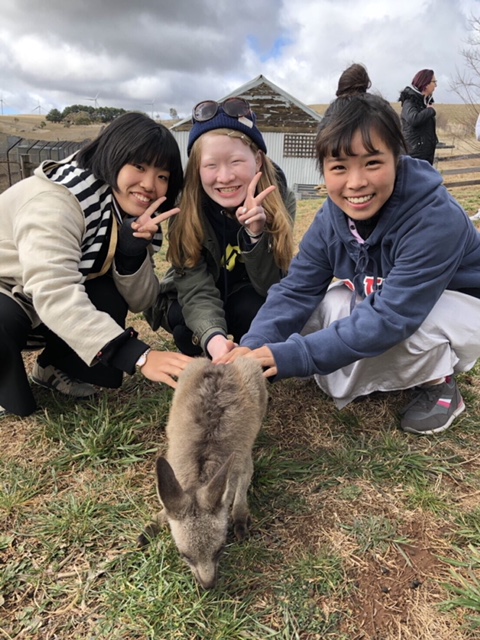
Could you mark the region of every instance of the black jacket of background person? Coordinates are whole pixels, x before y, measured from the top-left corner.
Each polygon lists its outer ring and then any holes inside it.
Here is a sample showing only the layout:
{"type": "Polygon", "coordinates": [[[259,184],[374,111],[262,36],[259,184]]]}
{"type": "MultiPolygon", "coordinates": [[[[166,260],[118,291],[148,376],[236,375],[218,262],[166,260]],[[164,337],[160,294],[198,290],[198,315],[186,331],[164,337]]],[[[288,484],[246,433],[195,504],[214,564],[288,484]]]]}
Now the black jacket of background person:
{"type": "Polygon", "coordinates": [[[403,132],[407,145],[407,151],[410,156],[417,158],[426,160],[433,166],[435,150],[438,141],[436,133],[436,113],[434,108],[430,108],[426,105],[433,103],[433,97],[426,99],[424,95],[411,87],[407,86],[401,93],[399,99],[402,105],[401,118],[403,132]]]}

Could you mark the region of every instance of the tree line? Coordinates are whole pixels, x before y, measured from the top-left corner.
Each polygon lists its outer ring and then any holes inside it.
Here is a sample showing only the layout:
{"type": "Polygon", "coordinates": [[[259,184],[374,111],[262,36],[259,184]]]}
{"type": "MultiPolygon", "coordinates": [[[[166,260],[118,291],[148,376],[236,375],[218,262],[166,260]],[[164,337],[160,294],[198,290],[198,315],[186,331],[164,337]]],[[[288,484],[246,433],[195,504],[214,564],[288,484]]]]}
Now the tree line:
{"type": "Polygon", "coordinates": [[[57,123],[65,123],[83,125],[89,124],[106,123],[110,122],[120,115],[126,113],[126,109],[111,107],[95,107],[87,105],[82,105],[79,104],[66,107],[63,111],[53,108],[46,116],[46,121],[57,123]]]}

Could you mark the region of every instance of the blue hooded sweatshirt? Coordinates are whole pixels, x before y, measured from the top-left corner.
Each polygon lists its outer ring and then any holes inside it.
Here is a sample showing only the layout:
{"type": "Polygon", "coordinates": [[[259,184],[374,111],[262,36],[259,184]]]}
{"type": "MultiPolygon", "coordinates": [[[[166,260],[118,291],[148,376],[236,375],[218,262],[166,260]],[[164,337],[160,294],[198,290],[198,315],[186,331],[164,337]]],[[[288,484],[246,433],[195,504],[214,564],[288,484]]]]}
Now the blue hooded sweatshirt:
{"type": "Polygon", "coordinates": [[[325,375],[361,359],[379,355],[408,338],[418,329],[445,290],[480,289],[480,235],[464,211],[444,187],[441,175],[425,161],[402,156],[399,160],[394,191],[379,213],[377,225],[363,245],[349,232],[347,215],[328,198],[305,235],[287,276],[271,288],[265,302],[240,344],[253,349],[265,345],[272,351],[278,370],[275,380],[296,376],[325,375]],[[349,316],[334,322],[327,328],[302,337],[299,333],[325,295],[333,279],[348,280],[355,289],[356,302],[349,316]]]}

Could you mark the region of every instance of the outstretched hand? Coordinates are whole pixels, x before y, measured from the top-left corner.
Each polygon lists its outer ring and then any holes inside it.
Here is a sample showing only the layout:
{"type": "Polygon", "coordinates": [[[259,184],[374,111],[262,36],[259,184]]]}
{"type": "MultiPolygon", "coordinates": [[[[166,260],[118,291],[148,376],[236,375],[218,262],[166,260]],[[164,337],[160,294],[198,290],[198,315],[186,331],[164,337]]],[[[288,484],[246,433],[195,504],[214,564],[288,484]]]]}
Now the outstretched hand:
{"type": "Polygon", "coordinates": [[[148,379],[154,382],[162,382],[173,388],[177,387],[177,380],[183,371],[193,358],[177,352],[159,351],[149,351],[146,362],[141,369],[141,373],[148,379]]]}
{"type": "Polygon", "coordinates": [[[243,226],[249,230],[250,234],[254,236],[260,234],[264,231],[266,222],[266,215],[262,203],[267,196],[276,189],[275,185],[271,185],[255,196],[255,192],[262,173],[258,171],[248,186],[247,192],[247,196],[243,205],[237,209],[236,214],[237,219],[243,226]]]}
{"type": "Polygon", "coordinates": [[[273,354],[267,346],[263,346],[250,352],[250,354],[246,357],[251,357],[261,364],[261,365],[264,370],[263,377],[271,377],[277,375],[278,371],[275,360],[273,354]]]}
{"type": "Polygon", "coordinates": [[[213,362],[217,360],[228,353],[237,346],[232,340],[222,335],[216,335],[208,341],[207,350],[213,362]]]}
{"type": "Polygon", "coordinates": [[[151,217],[165,201],[167,197],[163,196],[162,197],[153,202],[146,210],[145,212],[136,218],[135,222],[132,223],[132,228],[134,231],[133,236],[151,241],[159,229],[159,225],[164,221],[180,212],[180,208],[174,208],[168,211],[153,217],[151,217]]]}
{"type": "Polygon", "coordinates": [[[257,360],[261,365],[264,370],[263,377],[270,377],[275,376],[278,372],[275,360],[271,351],[268,347],[265,346],[252,350],[247,347],[240,346],[233,349],[229,352],[221,357],[214,360],[213,364],[229,364],[242,357],[251,358],[257,360]]]}

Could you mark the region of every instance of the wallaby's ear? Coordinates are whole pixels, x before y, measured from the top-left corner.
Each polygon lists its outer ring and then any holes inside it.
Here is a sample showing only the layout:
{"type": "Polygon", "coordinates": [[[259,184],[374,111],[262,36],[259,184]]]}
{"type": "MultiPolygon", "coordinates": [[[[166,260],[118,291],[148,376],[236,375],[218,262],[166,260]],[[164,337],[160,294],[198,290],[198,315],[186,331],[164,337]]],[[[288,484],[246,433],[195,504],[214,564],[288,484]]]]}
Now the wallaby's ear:
{"type": "Polygon", "coordinates": [[[199,495],[206,509],[212,513],[214,513],[220,509],[224,502],[228,497],[228,481],[231,468],[235,455],[236,454],[232,453],[210,481],[207,485],[200,490],[199,495]]]}
{"type": "Polygon", "coordinates": [[[171,466],[164,457],[157,457],[156,464],[157,487],[159,498],[167,513],[171,515],[181,515],[188,503],[188,498],[177,480],[174,472],[171,466]]]}

